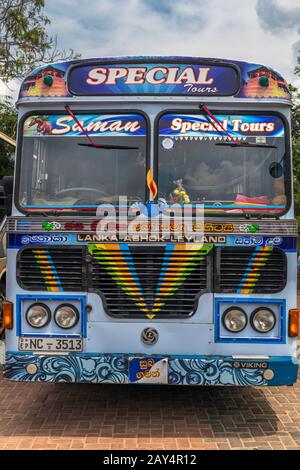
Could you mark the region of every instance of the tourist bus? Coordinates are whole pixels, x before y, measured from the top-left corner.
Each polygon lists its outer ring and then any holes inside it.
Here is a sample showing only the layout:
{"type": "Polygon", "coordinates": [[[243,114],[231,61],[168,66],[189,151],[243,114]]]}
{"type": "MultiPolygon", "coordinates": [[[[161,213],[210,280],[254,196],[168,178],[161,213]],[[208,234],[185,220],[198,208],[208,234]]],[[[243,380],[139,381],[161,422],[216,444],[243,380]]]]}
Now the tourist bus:
{"type": "Polygon", "coordinates": [[[297,379],[297,357],[298,313],[296,299],[297,257],[296,249],[297,229],[293,206],[291,144],[291,97],[283,76],[266,66],[240,61],[191,57],[115,57],[65,62],[42,66],[23,81],[17,104],[19,115],[15,175],[4,180],[7,217],[7,252],[6,297],[3,309],[3,325],[5,329],[5,378],[17,381],[114,383],[118,384],[221,385],[265,386],[292,385],[297,379]]]}

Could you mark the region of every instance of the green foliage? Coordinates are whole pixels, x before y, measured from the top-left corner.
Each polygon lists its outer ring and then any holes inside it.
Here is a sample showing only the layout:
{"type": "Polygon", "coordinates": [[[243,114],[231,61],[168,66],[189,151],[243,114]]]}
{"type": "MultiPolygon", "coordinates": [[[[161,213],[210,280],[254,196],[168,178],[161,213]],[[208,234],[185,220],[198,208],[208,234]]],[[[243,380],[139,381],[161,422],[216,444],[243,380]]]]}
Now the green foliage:
{"type": "MultiPolygon", "coordinates": [[[[72,50],[67,52],[58,50],[56,37],[51,37],[46,33],[46,28],[50,21],[48,17],[43,14],[44,0],[0,0],[0,78],[5,82],[15,79],[22,79],[38,66],[60,60],[74,59],[80,56],[72,50]]],[[[0,130],[15,140],[16,132],[17,112],[10,98],[6,98],[0,101],[0,130]]],[[[12,156],[15,150],[13,146],[0,139],[0,179],[13,173],[13,163],[12,156]]]]}
{"type": "MultiPolygon", "coordinates": [[[[0,130],[10,137],[15,139],[16,135],[17,112],[10,98],[6,98],[0,102],[0,130]]],[[[15,150],[13,146],[0,139],[0,180],[5,176],[12,175],[13,173],[14,163],[12,157],[15,150]]]]}
{"type": "MultiPolygon", "coordinates": [[[[292,117],[292,142],[293,164],[294,201],[295,207],[295,214],[298,221],[300,224],[300,92],[297,88],[290,86],[290,90],[293,96],[292,117]]],[[[300,75],[300,67],[296,67],[295,72],[300,75]]],[[[299,55],[298,62],[299,64],[300,57],[299,55]]]]}
{"type": "Polygon", "coordinates": [[[73,50],[67,51],[59,51],[57,47],[57,38],[49,36],[45,29],[50,22],[49,18],[43,14],[44,0],[0,0],[0,77],[6,82],[12,79],[20,79],[27,75],[36,67],[42,64],[49,63],[59,60],[66,60],[80,57],[73,50]]]}

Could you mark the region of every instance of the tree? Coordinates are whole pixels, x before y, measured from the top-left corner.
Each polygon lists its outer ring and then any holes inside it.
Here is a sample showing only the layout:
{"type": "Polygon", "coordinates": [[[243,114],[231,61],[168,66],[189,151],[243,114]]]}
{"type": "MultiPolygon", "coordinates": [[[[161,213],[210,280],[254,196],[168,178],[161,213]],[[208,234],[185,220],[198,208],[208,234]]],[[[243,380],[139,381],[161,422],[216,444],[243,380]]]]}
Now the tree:
{"type": "MultiPolygon", "coordinates": [[[[57,38],[49,36],[46,31],[46,27],[50,24],[49,18],[43,14],[44,0],[0,0],[0,77],[4,82],[8,82],[13,79],[22,79],[38,66],[58,60],[67,60],[79,57],[73,50],[67,51],[59,51],[57,47],[57,38]]],[[[10,98],[0,99],[0,131],[15,139],[16,131],[17,113],[10,98]]],[[[14,152],[14,148],[9,144],[0,139],[0,180],[3,176],[12,174],[13,170],[13,163],[12,156],[14,152]]]]}
{"type": "Polygon", "coordinates": [[[60,51],[57,46],[57,38],[49,36],[46,31],[46,27],[50,24],[49,18],[43,14],[44,0],[0,0],[0,77],[3,81],[7,82],[12,79],[22,79],[32,71],[37,66],[59,60],[67,60],[80,57],[72,49],[67,52],[65,50],[60,51]]]}
{"type": "MultiPolygon", "coordinates": [[[[10,98],[6,98],[0,102],[0,130],[9,136],[15,139],[16,135],[17,112],[10,98]]],[[[14,163],[12,157],[15,150],[13,146],[0,139],[0,180],[5,176],[13,174],[14,163]]]]}
{"type": "MultiPolygon", "coordinates": [[[[293,159],[294,191],[295,212],[298,222],[300,222],[300,91],[296,87],[290,86],[290,90],[293,96],[292,117],[292,145],[293,159]]],[[[295,74],[300,76],[300,54],[297,59],[297,64],[298,64],[295,68],[295,74]]]]}

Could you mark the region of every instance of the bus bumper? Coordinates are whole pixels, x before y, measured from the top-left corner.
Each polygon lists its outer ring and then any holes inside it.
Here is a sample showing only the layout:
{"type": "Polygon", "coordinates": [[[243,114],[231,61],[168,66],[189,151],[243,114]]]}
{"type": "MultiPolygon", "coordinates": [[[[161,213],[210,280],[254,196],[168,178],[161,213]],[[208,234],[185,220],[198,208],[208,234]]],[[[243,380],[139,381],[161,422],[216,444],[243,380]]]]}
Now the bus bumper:
{"type": "Polygon", "coordinates": [[[7,352],[4,370],[4,377],[13,381],[54,382],[115,383],[119,384],[138,383],[162,383],[170,385],[203,385],[270,386],[291,385],[297,381],[298,364],[295,357],[271,357],[265,360],[252,358],[239,359],[228,356],[177,356],[173,355],[165,356],[145,356],[134,354],[85,354],[49,355],[7,352]]]}
{"type": "Polygon", "coordinates": [[[116,383],[120,384],[137,383],[162,383],[170,385],[237,385],[242,386],[251,385],[255,386],[290,385],[297,381],[298,364],[294,357],[271,357],[266,360],[246,359],[237,359],[230,356],[190,356],[186,357],[178,356],[149,356],[117,354],[80,354],[58,355],[40,355],[24,353],[7,352],[4,370],[4,377],[11,380],[20,381],[43,382],[67,382],[116,383]]]}

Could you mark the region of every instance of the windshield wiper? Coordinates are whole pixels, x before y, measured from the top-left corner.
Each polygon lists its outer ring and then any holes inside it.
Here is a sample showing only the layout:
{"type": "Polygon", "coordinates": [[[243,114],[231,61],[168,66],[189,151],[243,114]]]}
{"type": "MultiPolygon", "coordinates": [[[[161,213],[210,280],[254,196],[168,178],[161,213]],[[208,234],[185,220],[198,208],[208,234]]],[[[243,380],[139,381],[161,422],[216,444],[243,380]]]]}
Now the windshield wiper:
{"type": "Polygon", "coordinates": [[[139,147],[129,146],[120,145],[116,145],[94,144],[96,143],[90,144],[78,143],[79,146],[91,147],[93,148],[112,149],[139,149],[139,147]]]}
{"type": "Polygon", "coordinates": [[[236,147],[237,145],[243,147],[250,147],[269,148],[276,148],[278,147],[274,145],[264,144],[260,144],[248,142],[238,142],[238,144],[234,143],[226,142],[219,142],[221,143],[217,143],[214,145],[227,146],[236,147]]]}
{"type": "Polygon", "coordinates": [[[228,136],[231,141],[231,144],[229,145],[238,145],[238,147],[241,143],[232,136],[224,127],[212,113],[207,107],[206,105],[202,104],[199,105],[199,106],[202,111],[208,116],[210,117],[212,121],[212,125],[214,126],[218,133],[222,135],[219,128],[221,128],[224,133],[228,136]]]}
{"type": "Polygon", "coordinates": [[[204,104],[200,104],[200,108],[204,113],[210,117],[212,121],[212,125],[214,126],[218,133],[222,135],[222,134],[219,129],[219,128],[223,129],[221,130],[226,133],[226,134],[229,138],[231,142],[220,142],[215,144],[215,145],[222,146],[241,147],[239,146],[246,147],[250,147],[273,148],[277,148],[277,146],[265,144],[261,144],[249,142],[243,142],[239,141],[230,134],[212,113],[204,104]]]}
{"type": "Polygon", "coordinates": [[[86,136],[90,143],[89,144],[79,143],[77,145],[91,147],[93,148],[108,149],[138,149],[140,148],[135,146],[115,145],[110,145],[98,144],[94,142],[91,138],[89,134],[83,127],[71,109],[69,105],[66,105],[65,108],[67,112],[74,120],[84,134],[86,136]]]}

